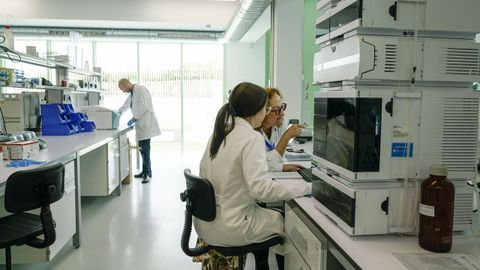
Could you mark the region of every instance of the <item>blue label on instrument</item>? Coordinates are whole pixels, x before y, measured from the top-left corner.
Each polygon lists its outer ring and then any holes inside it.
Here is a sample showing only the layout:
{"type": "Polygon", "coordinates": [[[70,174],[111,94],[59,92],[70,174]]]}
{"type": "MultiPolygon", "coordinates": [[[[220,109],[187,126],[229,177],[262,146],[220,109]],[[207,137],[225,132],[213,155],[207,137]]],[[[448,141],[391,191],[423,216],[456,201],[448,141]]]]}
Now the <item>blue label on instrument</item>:
{"type": "Polygon", "coordinates": [[[413,143],[392,143],[391,157],[413,157],[413,143]],[[407,146],[408,144],[408,148],[407,146]]]}

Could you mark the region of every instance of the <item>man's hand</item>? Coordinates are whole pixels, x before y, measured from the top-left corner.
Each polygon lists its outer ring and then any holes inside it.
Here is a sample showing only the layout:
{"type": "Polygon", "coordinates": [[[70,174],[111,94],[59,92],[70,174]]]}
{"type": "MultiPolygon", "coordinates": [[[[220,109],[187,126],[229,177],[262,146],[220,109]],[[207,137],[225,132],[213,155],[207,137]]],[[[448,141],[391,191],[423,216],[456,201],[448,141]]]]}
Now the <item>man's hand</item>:
{"type": "Polygon", "coordinates": [[[288,128],[284,133],[289,139],[294,138],[300,135],[301,132],[304,127],[303,125],[297,124],[293,124],[288,127],[288,128]]]}
{"type": "Polygon", "coordinates": [[[137,120],[133,118],[131,119],[127,122],[128,127],[129,126],[132,126],[136,121],[137,120]]]}
{"type": "Polygon", "coordinates": [[[293,171],[297,171],[304,168],[302,165],[298,164],[284,164],[283,166],[283,170],[281,171],[286,172],[293,171]]]}

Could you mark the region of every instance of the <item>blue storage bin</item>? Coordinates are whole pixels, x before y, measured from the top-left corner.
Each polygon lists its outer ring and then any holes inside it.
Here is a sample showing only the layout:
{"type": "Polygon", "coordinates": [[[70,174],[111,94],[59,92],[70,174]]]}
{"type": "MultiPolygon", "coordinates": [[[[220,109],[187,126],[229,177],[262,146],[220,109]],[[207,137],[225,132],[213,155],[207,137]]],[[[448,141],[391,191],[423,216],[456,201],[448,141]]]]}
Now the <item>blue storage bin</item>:
{"type": "Polygon", "coordinates": [[[64,125],[50,126],[43,126],[42,124],[42,135],[47,136],[61,136],[70,135],[75,133],[75,129],[72,124],[62,124],[64,125]]]}
{"type": "Polygon", "coordinates": [[[70,114],[75,112],[75,111],[72,104],[63,104],[64,106],[65,114],[69,115],[70,114]]]}
{"type": "Polygon", "coordinates": [[[80,112],[75,112],[77,113],[72,113],[68,116],[71,118],[72,123],[77,124],[78,124],[87,120],[85,114],[80,112]]]}
{"type": "Polygon", "coordinates": [[[80,124],[76,124],[72,123],[72,125],[75,131],[75,133],[78,133],[83,132],[83,129],[80,124]]]}
{"type": "Polygon", "coordinates": [[[95,130],[96,126],[93,121],[89,121],[87,115],[83,113],[79,112],[75,112],[72,104],[41,104],[42,130],[42,135],[53,135],[62,136],[69,135],[81,132],[91,132],[95,130]]]}
{"type": "Polygon", "coordinates": [[[64,104],[41,104],[41,115],[56,115],[63,114],[65,113],[64,104]]]}
{"type": "Polygon", "coordinates": [[[83,126],[84,130],[83,132],[91,132],[95,131],[96,127],[95,123],[92,121],[85,121],[80,124],[83,126]]]}
{"type": "Polygon", "coordinates": [[[70,118],[66,115],[62,114],[58,114],[54,115],[55,114],[49,115],[50,114],[44,115],[42,113],[42,118],[41,116],[42,121],[42,125],[49,126],[55,126],[61,124],[66,124],[71,122],[70,118]]]}

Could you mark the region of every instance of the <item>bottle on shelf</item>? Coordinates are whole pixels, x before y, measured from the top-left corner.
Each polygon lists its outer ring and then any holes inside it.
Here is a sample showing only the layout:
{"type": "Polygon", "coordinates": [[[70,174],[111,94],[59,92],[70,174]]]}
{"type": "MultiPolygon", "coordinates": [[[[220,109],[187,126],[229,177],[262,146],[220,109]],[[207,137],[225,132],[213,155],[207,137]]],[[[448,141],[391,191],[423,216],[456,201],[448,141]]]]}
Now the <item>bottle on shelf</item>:
{"type": "Polygon", "coordinates": [[[448,171],[446,167],[441,165],[431,165],[429,171],[430,176],[426,179],[422,181],[421,188],[419,231],[419,245],[424,249],[435,252],[446,252],[450,251],[452,244],[453,219],[454,209],[455,187],[447,178],[448,171]]]}

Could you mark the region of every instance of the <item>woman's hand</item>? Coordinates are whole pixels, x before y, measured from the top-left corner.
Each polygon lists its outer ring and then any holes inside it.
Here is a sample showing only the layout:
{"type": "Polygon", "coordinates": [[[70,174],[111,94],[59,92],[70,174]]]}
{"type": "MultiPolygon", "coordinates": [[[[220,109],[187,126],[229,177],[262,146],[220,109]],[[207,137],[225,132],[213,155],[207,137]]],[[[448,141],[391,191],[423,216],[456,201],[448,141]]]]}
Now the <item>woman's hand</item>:
{"type": "Polygon", "coordinates": [[[304,127],[303,125],[297,124],[291,124],[284,133],[289,139],[294,138],[299,136],[301,132],[304,127]]]}
{"type": "Polygon", "coordinates": [[[302,165],[298,164],[284,164],[283,167],[283,172],[296,171],[297,171],[304,168],[302,165]]]}

